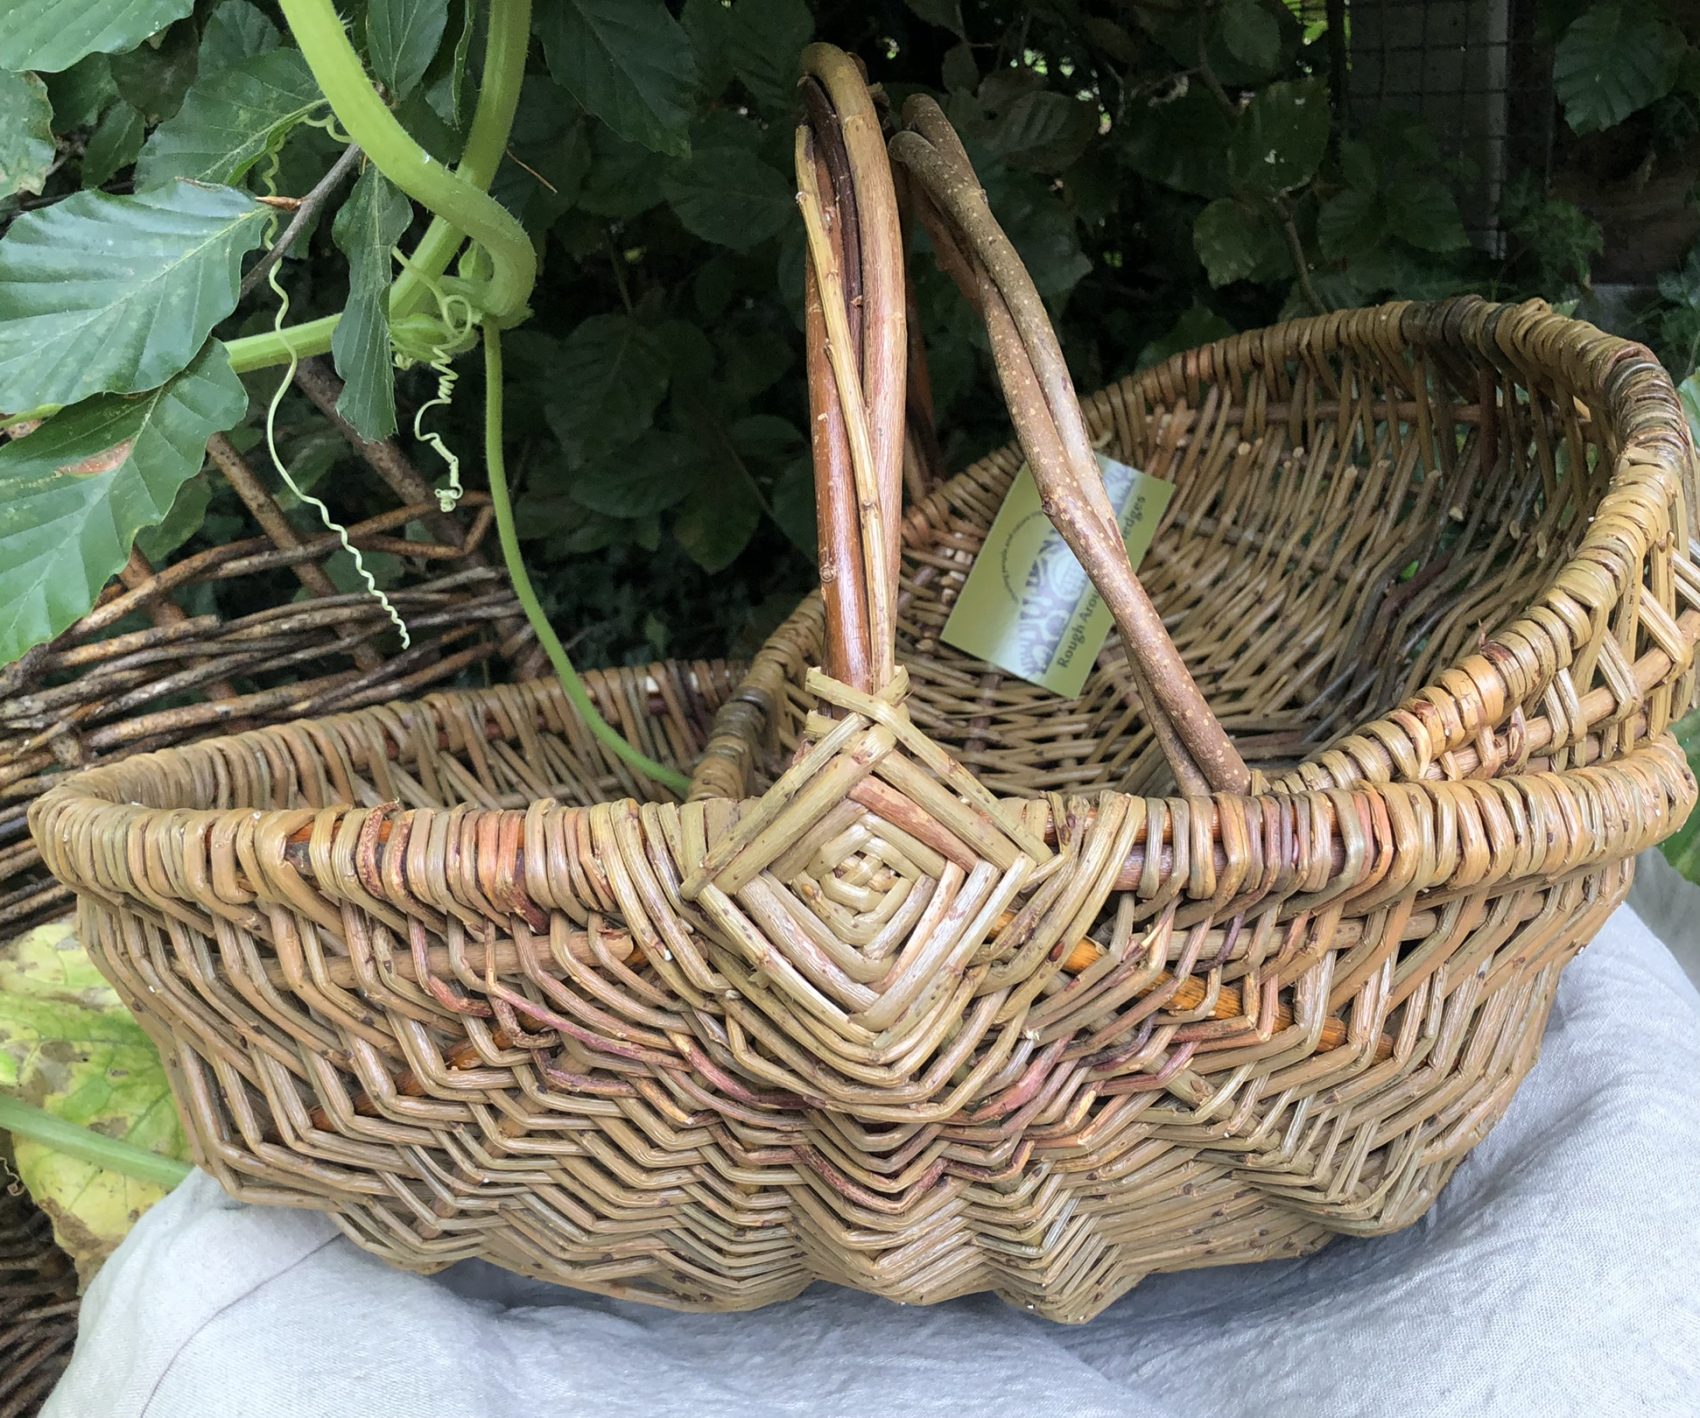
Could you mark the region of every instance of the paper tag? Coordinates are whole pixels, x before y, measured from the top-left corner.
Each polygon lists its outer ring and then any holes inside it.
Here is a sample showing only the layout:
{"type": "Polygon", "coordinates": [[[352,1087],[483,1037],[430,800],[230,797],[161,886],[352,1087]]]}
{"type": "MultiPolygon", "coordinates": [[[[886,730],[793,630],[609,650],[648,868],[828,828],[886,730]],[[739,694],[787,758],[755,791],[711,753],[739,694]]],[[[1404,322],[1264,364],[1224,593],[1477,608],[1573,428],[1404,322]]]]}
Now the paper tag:
{"type": "MultiPolygon", "coordinates": [[[[1077,560],[1043,512],[1039,492],[1025,463],[1014,479],[944,627],[941,639],[961,650],[1068,699],[1078,698],[1112,626],[1111,614],[1077,560]]],[[[1099,454],[1106,490],[1117,514],[1133,567],[1138,569],[1174,490],[1172,484],[1099,454]]]]}

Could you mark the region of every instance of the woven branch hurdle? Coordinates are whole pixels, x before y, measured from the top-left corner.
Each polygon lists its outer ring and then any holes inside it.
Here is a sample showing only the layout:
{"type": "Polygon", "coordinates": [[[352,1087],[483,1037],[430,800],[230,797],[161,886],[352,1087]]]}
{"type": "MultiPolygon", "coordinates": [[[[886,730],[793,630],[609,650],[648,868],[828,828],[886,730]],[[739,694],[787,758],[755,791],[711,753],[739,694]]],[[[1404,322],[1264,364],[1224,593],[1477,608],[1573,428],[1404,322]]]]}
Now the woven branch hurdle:
{"type": "Polygon", "coordinates": [[[675,763],[716,735],[684,805],[592,766],[585,732],[549,690],[443,695],[141,755],[56,785],[30,819],[51,869],[79,892],[84,941],[163,1047],[201,1162],[239,1197],[327,1209],[360,1244],[425,1270],[474,1256],[599,1293],[688,1308],[735,1310],[785,1300],[820,1278],[920,1304],[987,1289],[1056,1320],[1087,1320],[1149,1272],[1307,1253],[1336,1234],[1379,1234],[1417,1219],[1532,1066],[1560,970],[1628,890],[1633,856],[1683,820],[1696,787],[1666,728],[1693,697],[1700,605],[1685,493],[1694,457],[1672,386],[1645,351],[1535,306],[1401,304],[1292,323],[1194,350],[1074,408],[1066,373],[947,131],[923,107],[892,145],[939,254],[986,316],[1023,448],[994,455],[898,514],[906,348],[893,186],[871,98],[847,57],[811,48],[798,178],[811,245],[806,310],[826,593],[802,607],[745,680],[681,704],[641,693],[675,763]],[[1064,703],[940,645],[937,632],[1023,455],[1122,625],[1079,702],[1064,703]],[[1097,445],[1177,485],[1140,585],[1107,538],[1084,458],[1097,445]]]}
{"type": "Polygon", "coordinates": [[[76,1334],[79,1305],[77,1278],[72,1262],[54,1242],[50,1222],[0,1164],[0,1418],[33,1418],[68,1363],[76,1334]]]}

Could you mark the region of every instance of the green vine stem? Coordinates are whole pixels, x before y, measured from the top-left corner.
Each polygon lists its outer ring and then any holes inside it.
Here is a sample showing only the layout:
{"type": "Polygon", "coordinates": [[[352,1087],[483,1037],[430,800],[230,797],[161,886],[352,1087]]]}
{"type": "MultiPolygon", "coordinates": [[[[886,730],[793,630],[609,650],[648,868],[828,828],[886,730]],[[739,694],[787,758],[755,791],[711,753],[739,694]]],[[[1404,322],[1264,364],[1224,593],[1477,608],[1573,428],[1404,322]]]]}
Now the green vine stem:
{"type": "MultiPolygon", "coordinates": [[[[465,149],[452,175],[436,165],[409,138],[379,101],[329,4],[291,1],[283,6],[296,38],[346,132],[364,146],[319,71],[329,53],[331,68],[347,76],[351,68],[366,96],[361,111],[374,106],[406,143],[415,175],[429,164],[434,176],[456,182],[458,198],[471,191],[483,198],[505,152],[523,80],[530,25],[531,0],[493,0],[479,93],[465,149]]],[[[430,298],[430,285],[447,270],[468,229],[459,225],[459,212],[440,215],[429,198],[419,198],[434,214],[410,261],[392,286],[390,308],[392,319],[421,309],[430,298]]],[[[226,343],[233,369],[240,374],[327,352],[341,313],[226,343]]],[[[535,258],[521,228],[512,224],[528,250],[521,260],[534,268],[535,258]]],[[[375,157],[381,170],[412,196],[418,195],[375,157]]],[[[489,205],[504,218],[508,215],[492,201],[489,205]]]]}
{"type": "Polygon", "coordinates": [[[185,1179],[193,1169],[187,1164],[64,1120],[10,1098],[0,1097],[0,1130],[40,1143],[58,1152],[169,1190],[185,1179]]]}
{"type": "Polygon", "coordinates": [[[582,716],[594,737],[653,782],[664,786],[682,798],[689,790],[689,778],[643,754],[608,724],[595,705],[544,612],[522,560],[505,471],[503,444],[503,365],[498,322],[487,318],[483,325],[486,377],[485,452],[491,497],[504,563],[528,620],[550,660],[569,702],[582,716]]]}

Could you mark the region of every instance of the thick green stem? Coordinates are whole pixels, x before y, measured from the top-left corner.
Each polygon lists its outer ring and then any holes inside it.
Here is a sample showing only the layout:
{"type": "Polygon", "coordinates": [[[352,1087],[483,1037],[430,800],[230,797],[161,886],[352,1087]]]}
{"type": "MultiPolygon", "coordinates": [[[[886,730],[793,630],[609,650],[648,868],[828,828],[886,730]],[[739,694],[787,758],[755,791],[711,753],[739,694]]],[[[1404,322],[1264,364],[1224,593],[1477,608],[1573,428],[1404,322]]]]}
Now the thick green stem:
{"type": "Polygon", "coordinates": [[[567,697],[597,739],[644,776],[683,797],[689,789],[689,778],[640,752],[608,724],[594,704],[541,606],[521,556],[505,471],[503,443],[503,370],[499,328],[495,320],[486,319],[483,326],[486,378],[485,452],[491,495],[500,544],[508,574],[530,624],[551,663],[567,697]]]}
{"type": "Polygon", "coordinates": [[[51,1149],[113,1171],[167,1188],[174,1187],[188,1176],[192,1168],[182,1162],[68,1122],[10,1098],[0,1097],[0,1131],[41,1143],[51,1149]]]}
{"type": "MultiPolygon", "coordinates": [[[[531,0],[493,0],[478,98],[468,140],[454,175],[482,193],[493,179],[507,146],[523,80],[530,25],[531,0]]],[[[409,262],[392,287],[390,309],[393,317],[415,312],[430,300],[429,284],[447,270],[466,233],[455,221],[436,214],[409,262]]],[[[340,314],[232,341],[227,346],[233,367],[239,374],[288,362],[292,355],[299,360],[328,352],[340,314]]],[[[339,24],[336,32],[341,48],[353,58],[339,24]]],[[[296,33],[311,66],[315,63],[307,41],[296,33]]],[[[339,121],[354,135],[339,110],[339,121]]]]}

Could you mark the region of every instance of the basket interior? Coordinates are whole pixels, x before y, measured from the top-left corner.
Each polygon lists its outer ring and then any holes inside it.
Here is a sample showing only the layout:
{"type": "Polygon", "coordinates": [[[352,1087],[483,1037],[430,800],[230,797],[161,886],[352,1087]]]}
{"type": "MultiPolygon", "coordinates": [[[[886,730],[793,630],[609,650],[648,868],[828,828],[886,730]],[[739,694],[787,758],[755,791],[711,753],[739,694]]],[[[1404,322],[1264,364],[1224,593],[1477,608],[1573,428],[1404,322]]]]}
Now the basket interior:
{"type": "MultiPolygon", "coordinates": [[[[1176,494],[1139,573],[1203,692],[1249,761],[1273,775],[1296,766],[1396,706],[1493,633],[1525,613],[1575,550],[1613,471],[1613,432],[1602,391],[1571,387],[1555,369],[1518,368],[1462,346],[1456,329],[1426,345],[1400,341],[1392,317],[1356,343],[1323,350],[1271,330],[1190,353],[1108,389],[1086,404],[1089,431],[1105,453],[1176,484],[1176,494]]],[[[1022,457],[1015,447],[990,456],[939,490],[907,525],[898,659],[910,669],[914,720],[1001,794],[1096,790],[1165,793],[1173,783],[1132,692],[1124,648],[1113,630],[1080,699],[1069,702],[944,644],[939,634],[1022,457]]],[[[796,665],[749,789],[758,792],[786,766],[812,699],[800,687],[804,663],[818,663],[820,613],[806,608],[781,634],[796,665]]],[[[1598,332],[1552,316],[1582,339],[1598,332]]]]}

